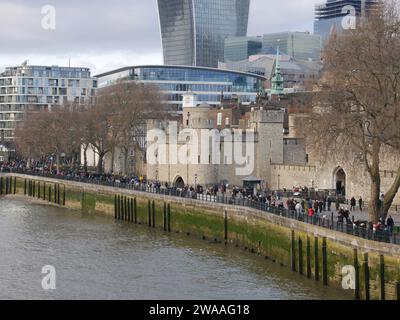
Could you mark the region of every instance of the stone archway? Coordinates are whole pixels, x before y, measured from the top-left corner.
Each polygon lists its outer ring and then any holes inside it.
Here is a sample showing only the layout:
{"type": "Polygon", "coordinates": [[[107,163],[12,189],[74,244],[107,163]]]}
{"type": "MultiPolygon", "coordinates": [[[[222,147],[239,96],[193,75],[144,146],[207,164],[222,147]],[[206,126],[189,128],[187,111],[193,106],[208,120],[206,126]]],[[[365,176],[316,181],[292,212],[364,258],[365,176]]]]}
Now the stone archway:
{"type": "Polygon", "coordinates": [[[339,167],[335,169],[334,174],[334,189],[335,189],[338,196],[342,196],[345,197],[346,195],[346,174],[343,168],[339,167]]]}
{"type": "Polygon", "coordinates": [[[185,187],[185,183],[182,177],[181,176],[177,176],[174,180],[174,184],[173,182],[174,187],[179,188],[183,188],[185,187]]]}

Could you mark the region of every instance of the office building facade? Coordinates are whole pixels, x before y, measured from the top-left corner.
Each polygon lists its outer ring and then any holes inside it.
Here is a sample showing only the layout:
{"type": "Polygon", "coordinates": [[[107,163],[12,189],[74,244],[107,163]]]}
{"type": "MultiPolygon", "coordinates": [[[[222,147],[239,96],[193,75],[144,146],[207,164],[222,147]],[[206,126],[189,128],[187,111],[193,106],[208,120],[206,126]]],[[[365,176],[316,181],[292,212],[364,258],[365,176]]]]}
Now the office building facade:
{"type": "Polygon", "coordinates": [[[158,6],[160,21],[161,34],[164,58],[164,64],[173,65],[198,66],[216,68],[218,65],[218,61],[223,61],[224,57],[224,44],[225,38],[232,36],[246,36],[247,32],[249,12],[250,0],[158,0],[158,6]]]}
{"type": "Polygon", "coordinates": [[[321,50],[321,39],[319,35],[313,35],[308,32],[281,32],[279,33],[275,33],[265,34],[259,37],[231,37],[226,39],[224,52],[225,62],[247,60],[251,55],[268,54],[276,54],[276,48],[279,47],[281,52],[292,57],[294,59],[300,61],[316,61],[320,60],[321,50]]]}
{"type": "Polygon", "coordinates": [[[308,32],[283,32],[279,33],[263,34],[262,40],[263,50],[266,50],[272,48],[274,49],[278,47],[282,53],[286,54],[290,56],[295,60],[306,61],[316,61],[320,60],[321,52],[321,38],[317,35],[313,35],[308,32]]]}
{"type": "Polygon", "coordinates": [[[168,105],[172,111],[178,111],[182,110],[183,102],[183,95],[188,92],[192,92],[196,96],[196,100],[199,104],[204,103],[214,106],[220,105],[222,99],[228,99],[236,97],[244,104],[249,104],[256,101],[258,95],[264,95],[264,84],[266,78],[254,74],[201,67],[179,66],[134,66],[120,69],[97,75],[99,90],[105,87],[116,83],[119,81],[135,81],[146,85],[154,85],[159,87],[164,97],[164,103],[168,105]]]}
{"type": "Polygon", "coordinates": [[[97,85],[97,80],[92,78],[88,68],[63,67],[55,66],[30,66],[25,63],[20,66],[6,68],[4,72],[0,73],[0,127],[1,139],[5,141],[13,141],[15,128],[18,122],[23,121],[25,112],[38,111],[68,104],[93,104],[95,97],[95,92],[97,85]]]}
{"type": "Polygon", "coordinates": [[[367,15],[369,11],[374,9],[379,4],[379,0],[327,0],[325,3],[317,4],[315,8],[314,34],[320,35],[323,41],[327,40],[333,29],[337,32],[341,32],[347,28],[352,28],[349,20],[344,18],[348,15],[352,15],[355,19],[355,23],[357,24],[361,17],[367,15]]]}
{"type": "Polygon", "coordinates": [[[247,59],[250,55],[255,55],[261,52],[262,48],[262,37],[230,37],[225,39],[224,57],[224,61],[239,61],[247,59]]]}

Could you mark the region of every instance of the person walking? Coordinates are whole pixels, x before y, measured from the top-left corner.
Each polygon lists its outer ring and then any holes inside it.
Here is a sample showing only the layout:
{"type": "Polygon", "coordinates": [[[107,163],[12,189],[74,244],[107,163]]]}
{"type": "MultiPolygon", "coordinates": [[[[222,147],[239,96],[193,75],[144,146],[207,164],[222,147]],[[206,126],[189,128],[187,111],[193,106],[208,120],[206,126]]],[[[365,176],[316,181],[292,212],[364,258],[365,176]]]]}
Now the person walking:
{"type": "Polygon", "coordinates": [[[392,233],[394,228],[394,224],[395,224],[393,219],[391,215],[389,215],[389,217],[386,222],[387,228],[388,226],[388,230],[391,234],[392,233]]]}
{"type": "Polygon", "coordinates": [[[303,210],[301,203],[298,202],[295,207],[296,212],[298,217],[300,217],[302,213],[302,208],[303,210]]]}
{"type": "Polygon", "coordinates": [[[326,210],[331,211],[332,200],[330,196],[327,198],[327,207],[328,209],[326,210]]]}
{"type": "Polygon", "coordinates": [[[311,219],[313,218],[314,214],[315,213],[313,208],[311,206],[308,211],[308,214],[311,219]]]}
{"type": "Polygon", "coordinates": [[[358,201],[360,211],[364,210],[363,209],[363,200],[361,196],[360,197],[358,201]]]}
{"type": "Polygon", "coordinates": [[[313,208],[314,214],[318,214],[319,204],[318,200],[315,200],[313,206],[313,208]]]}
{"type": "Polygon", "coordinates": [[[353,196],[350,201],[351,207],[350,211],[351,209],[351,211],[355,211],[356,205],[356,200],[353,196]]]}

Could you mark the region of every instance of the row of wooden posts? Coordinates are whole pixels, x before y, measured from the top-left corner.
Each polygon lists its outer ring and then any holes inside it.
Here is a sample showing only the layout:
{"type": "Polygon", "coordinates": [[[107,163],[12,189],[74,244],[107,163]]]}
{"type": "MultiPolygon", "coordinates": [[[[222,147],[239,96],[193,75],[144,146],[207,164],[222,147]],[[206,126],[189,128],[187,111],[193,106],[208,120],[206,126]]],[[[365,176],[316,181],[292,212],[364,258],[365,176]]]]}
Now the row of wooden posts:
{"type": "Polygon", "coordinates": [[[56,204],[65,206],[66,190],[65,186],[57,183],[53,183],[37,181],[28,179],[24,179],[24,195],[25,195],[39,199],[46,200],[49,202],[52,202],[56,204]],[[62,185],[62,190],[60,189],[62,185]]]}
{"type": "Polygon", "coordinates": [[[0,195],[15,194],[16,194],[16,177],[9,177],[5,176],[7,177],[0,177],[0,195]]]}
{"type": "MultiPolygon", "coordinates": [[[[137,202],[136,197],[132,198],[125,196],[119,195],[115,195],[114,202],[114,214],[115,220],[125,221],[137,224],[138,223],[137,214],[137,202]]],[[[152,228],[156,228],[156,208],[155,201],[148,200],[147,207],[147,223],[148,227],[152,228]]],[[[171,232],[171,208],[169,203],[164,202],[162,210],[163,210],[163,230],[167,232],[171,232]]],[[[225,245],[228,241],[228,216],[226,210],[224,213],[224,235],[225,245]]]]}
{"type": "MultiPolygon", "coordinates": [[[[360,271],[364,273],[364,296],[366,300],[370,300],[370,273],[368,253],[364,253],[362,265],[359,264],[358,255],[358,250],[354,249],[353,256],[354,254],[354,261],[353,265],[355,271],[354,296],[356,300],[361,300],[360,279],[360,271]]],[[[320,281],[319,238],[314,236],[314,266],[311,265],[311,241],[309,236],[307,236],[306,245],[306,271],[305,271],[307,278],[312,278],[312,267],[314,267],[314,277],[315,281],[320,281]]],[[[292,239],[291,249],[292,271],[298,271],[300,275],[304,273],[303,262],[304,257],[303,250],[303,240],[300,236],[298,239],[298,259],[296,259],[296,242],[294,229],[292,230],[291,241],[292,239]]],[[[322,237],[322,282],[326,287],[328,284],[328,266],[327,243],[326,237],[322,237]]],[[[379,272],[379,280],[380,300],[386,300],[385,283],[385,270],[384,255],[380,255],[379,272]]],[[[400,280],[396,285],[396,296],[397,300],[400,300],[400,280]]]]}
{"type": "MultiPolygon", "coordinates": [[[[114,204],[114,214],[115,220],[125,221],[133,223],[138,224],[138,220],[137,215],[138,212],[137,207],[137,202],[136,197],[132,198],[125,196],[115,195],[114,204]]],[[[156,227],[156,210],[155,201],[148,200],[147,211],[148,216],[147,221],[148,226],[154,228],[156,227]]],[[[163,230],[167,232],[171,232],[171,212],[170,205],[164,202],[163,211],[163,230]]]]}
{"type": "Polygon", "coordinates": [[[16,177],[0,177],[0,195],[15,194],[16,194],[16,177]]]}

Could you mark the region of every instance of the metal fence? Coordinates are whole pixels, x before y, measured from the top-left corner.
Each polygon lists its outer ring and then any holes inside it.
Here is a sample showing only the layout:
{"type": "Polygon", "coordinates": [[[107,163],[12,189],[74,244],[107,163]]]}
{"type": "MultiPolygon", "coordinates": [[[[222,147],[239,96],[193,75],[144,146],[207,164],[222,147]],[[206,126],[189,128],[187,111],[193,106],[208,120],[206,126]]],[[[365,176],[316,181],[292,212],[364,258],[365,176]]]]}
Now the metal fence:
{"type": "Polygon", "coordinates": [[[365,239],[387,243],[400,244],[400,233],[388,230],[373,230],[368,228],[355,225],[351,220],[343,221],[339,220],[334,214],[327,211],[323,214],[317,214],[312,217],[305,213],[285,208],[272,206],[264,202],[256,201],[243,197],[242,198],[222,195],[217,195],[199,194],[195,192],[179,188],[155,187],[145,184],[132,184],[129,182],[109,181],[98,178],[91,179],[83,177],[79,177],[47,174],[34,171],[21,170],[17,170],[12,172],[15,173],[71,181],[112,187],[168,196],[193,199],[203,201],[253,208],[261,211],[306,223],[341,232],[365,239]]]}

